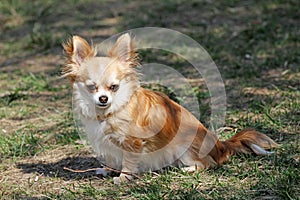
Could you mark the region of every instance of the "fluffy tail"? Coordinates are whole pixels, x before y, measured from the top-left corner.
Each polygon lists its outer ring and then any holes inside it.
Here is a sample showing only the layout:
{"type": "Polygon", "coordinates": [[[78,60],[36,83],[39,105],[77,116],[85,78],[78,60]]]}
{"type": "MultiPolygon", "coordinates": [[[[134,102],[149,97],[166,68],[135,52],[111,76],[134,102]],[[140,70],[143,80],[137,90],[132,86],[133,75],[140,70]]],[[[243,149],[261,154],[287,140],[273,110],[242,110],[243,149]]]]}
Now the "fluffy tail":
{"type": "Polygon", "coordinates": [[[230,155],[238,153],[253,153],[257,155],[268,155],[273,153],[273,152],[267,150],[281,146],[275,142],[270,138],[267,136],[252,129],[245,129],[227,140],[222,142],[222,143],[227,151],[227,156],[228,154],[230,155]]]}

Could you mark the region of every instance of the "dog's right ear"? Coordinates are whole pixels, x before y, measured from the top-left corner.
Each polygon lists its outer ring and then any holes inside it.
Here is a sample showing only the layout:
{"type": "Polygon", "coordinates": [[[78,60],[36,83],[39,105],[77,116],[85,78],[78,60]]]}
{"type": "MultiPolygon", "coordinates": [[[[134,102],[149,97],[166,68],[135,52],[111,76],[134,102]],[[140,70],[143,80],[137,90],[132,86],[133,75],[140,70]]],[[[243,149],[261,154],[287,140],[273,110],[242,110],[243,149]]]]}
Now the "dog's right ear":
{"type": "Polygon", "coordinates": [[[71,78],[72,81],[75,81],[76,75],[78,71],[81,64],[87,59],[91,57],[95,56],[95,52],[93,48],[90,46],[86,40],[78,36],[74,36],[62,44],[63,47],[66,55],[67,61],[62,70],[63,77],[67,77],[71,78]]]}

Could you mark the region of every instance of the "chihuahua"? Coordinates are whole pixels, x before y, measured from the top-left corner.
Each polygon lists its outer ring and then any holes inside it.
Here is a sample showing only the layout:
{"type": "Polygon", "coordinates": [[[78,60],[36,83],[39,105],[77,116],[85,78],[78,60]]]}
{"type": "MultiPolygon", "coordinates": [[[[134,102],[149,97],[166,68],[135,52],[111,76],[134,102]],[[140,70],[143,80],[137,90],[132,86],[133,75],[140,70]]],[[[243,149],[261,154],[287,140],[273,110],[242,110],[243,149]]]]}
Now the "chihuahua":
{"type": "Polygon", "coordinates": [[[150,170],[156,170],[169,165],[177,166],[191,172],[219,165],[228,160],[231,155],[238,153],[252,153],[260,155],[267,155],[273,152],[266,151],[279,145],[267,136],[252,129],[243,130],[226,141],[220,141],[217,136],[204,127],[201,122],[188,111],[163,93],[147,90],[141,86],[138,70],[139,64],[131,36],[127,33],[120,36],[104,58],[97,55],[96,48],[92,46],[84,39],[75,35],[63,44],[66,57],[66,62],[62,71],[63,77],[68,77],[73,87],[73,94],[74,112],[79,115],[90,143],[98,155],[104,158],[107,166],[121,171],[120,176],[112,178],[116,184],[133,179],[134,174],[150,170]]]}

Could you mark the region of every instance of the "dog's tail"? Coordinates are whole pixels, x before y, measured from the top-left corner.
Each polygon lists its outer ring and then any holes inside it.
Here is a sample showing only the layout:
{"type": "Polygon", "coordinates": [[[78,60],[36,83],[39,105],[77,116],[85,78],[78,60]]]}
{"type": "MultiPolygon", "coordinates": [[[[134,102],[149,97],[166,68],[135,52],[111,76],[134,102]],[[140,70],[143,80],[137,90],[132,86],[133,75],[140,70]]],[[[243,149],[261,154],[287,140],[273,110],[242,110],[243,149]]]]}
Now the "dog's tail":
{"type": "MultiPolygon", "coordinates": [[[[269,155],[274,152],[268,150],[281,146],[267,136],[252,129],[246,129],[242,131],[225,141],[220,141],[217,136],[209,132],[205,136],[205,140],[200,140],[200,149],[201,150],[197,149],[199,143],[195,142],[195,143],[191,148],[192,155],[200,155],[199,156],[199,162],[200,162],[199,166],[196,164],[199,168],[199,169],[212,167],[216,165],[219,165],[229,160],[230,156],[241,153],[247,154],[248,153],[253,153],[257,155],[269,155]],[[207,150],[211,151],[207,155],[207,150]]],[[[194,156],[193,159],[197,157],[194,156]]]]}
{"type": "Polygon", "coordinates": [[[274,153],[270,151],[266,151],[268,150],[279,147],[280,145],[267,136],[252,129],[246,129],[236,134],[228,140],[221,142],[224,145],[222,145],[226,151],[227,155],[231,155],[239,153],[253,153],[257,155],[268,155],[274,153]]]}

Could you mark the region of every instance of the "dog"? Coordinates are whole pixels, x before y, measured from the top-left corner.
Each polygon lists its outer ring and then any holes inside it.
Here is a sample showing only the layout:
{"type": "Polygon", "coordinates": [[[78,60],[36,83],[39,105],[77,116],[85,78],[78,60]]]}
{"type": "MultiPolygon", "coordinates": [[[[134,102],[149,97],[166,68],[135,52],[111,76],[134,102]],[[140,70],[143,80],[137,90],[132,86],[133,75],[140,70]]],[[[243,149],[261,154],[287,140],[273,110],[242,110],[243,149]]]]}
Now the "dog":
{"type": "MultiPolygon", "coordinates": [[[[141,86],[138,68],[139,60],[133,44],[133,38],[127,33],[120,36],[105,57],[97,56],[96,48],[92,46],[84,39],[79,36],[73,36],[63,44],[66,60],[62,70],[62,76],[69,79],[73,88],[73,98],[74,112],[79,115],[90,143],[99,156],[103,157],[107,166],[111,166],[121,172],[119,176],[113,178],[115,184],[134,179],[134,174],[149,170],[153,170],[170,165],[178,166],[184,170],[191,172],[219,165],[228,160],[231,155],[239,153],[253,153],[259,155],[267,155],[271,153],[268,149],[280,146],[267,136],[252,129],[243,130],[226,141],[220,141],[216,135],[211,132],[195,117],[187,110],[162,93],[148,90],[141,86]]],[[[106,174],[105,169],[101,173],[106,174]]]]}

